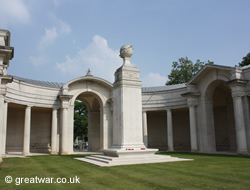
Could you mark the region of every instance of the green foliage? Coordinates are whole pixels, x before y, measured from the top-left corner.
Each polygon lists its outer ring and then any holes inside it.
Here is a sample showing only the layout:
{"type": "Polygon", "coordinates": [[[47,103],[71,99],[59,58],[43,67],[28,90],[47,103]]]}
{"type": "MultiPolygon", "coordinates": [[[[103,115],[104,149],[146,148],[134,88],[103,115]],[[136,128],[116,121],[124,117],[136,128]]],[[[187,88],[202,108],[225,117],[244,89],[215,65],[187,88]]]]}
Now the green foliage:
{"type": "MultiPolygon", "coordinates": [[[[244,57],[242,58],[242,62],[238,63],[238,66],[241,67],[245,66],[250,65],[250,53],[249,53],[244,57]]],[[[237,65],[236,64],[236,66],[237,66],[237,65]]]]}
{"type": "Polygon", "coordinates": [[[202,62],[198,59],[194,65],[193,62],[186,57],[186,58],[181,57],[179,60],[172,63],[172,68],[171,72],[168,76],[168,80],[169,79],[166,83],[166,85],[170,85],[177,84],[185,83],[189,81],[205,64],[212,64],[214,63],[208,60],[207,62],[202,62]]]}
{"type": "Polygon", "coordinates": [[[86,138],[87,137],[88,131],[88,110],[86,106],[83,102],[79,101],[75,101],[74,108],[74,139],[78,136],[82,137],[83,134],[86,138]]]}

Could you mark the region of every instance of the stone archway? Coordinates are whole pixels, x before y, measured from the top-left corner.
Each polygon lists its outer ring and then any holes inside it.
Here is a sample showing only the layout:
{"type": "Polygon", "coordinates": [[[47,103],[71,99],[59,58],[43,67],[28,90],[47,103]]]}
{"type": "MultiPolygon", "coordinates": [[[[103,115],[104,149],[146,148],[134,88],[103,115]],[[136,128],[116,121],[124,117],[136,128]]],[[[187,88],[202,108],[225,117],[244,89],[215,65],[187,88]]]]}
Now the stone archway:
{"type": "Polygon", "coordinates": [[[74,138],[74,103],[77,99],[85,101],[86,105],[88,106],[90,111],[89,116],[91,119],[92,126],[96,126],[96,128],[89,126],[90,128],[91,139],[97,139],[92,142],[89,138],[89,151],[99,151],[111,147],[112,143],[112,127],[113,129],[112,120],[112,113],[111,109],[112,95],[112,84],[102,79],[96,77],[90,76],[85,76],[74,79],[65,84],[62,88],[62,95],[60,95],[61,105],[61,141],[60,139],[61,146],[60,150],[61,154],[70,154],[74,152],[73,146],[74,138]],[[92,127],[94,132],[91,134],[92,127]]]}
{"type": "Polygon", "coordinates": [[[236,151],[236,141],[234,124],[234,120],[233,101],[231,95],[231,91],[230,87],[226,84],[224,80],[214,80],[208,84],[203,94],[201,106],[203,107],[203,112],[200,112],[205,114],[203,123],[206,128],[206,131],[203,131],[203,137],[206,141],[203,142],[203,148],[206,152],[229,151],[236,151]]]}
{"type": "Polygon", "coordinates": [[[99,151],[102,149],[103,149],[101,141],[103,124],[101,119],[102,115],[102,105],[99,97],[95,94],[91,92],[83,92],[77,96],[76,100],[80,100],[80,101],[84,102],[88,109],[88,151],[99,151]]]}
{"type": "Polygon", "coordinates": [[[227,85],[222,81],[221,82],[217,84],[216,88],[214,90],[212,98],[213,102],[213,107],[214,125],[215,137],[216,151],[236,151],[236,139],[234,115],[233,106],[233,100],[231,94],[231,90],[229,86],[227,85]]]}

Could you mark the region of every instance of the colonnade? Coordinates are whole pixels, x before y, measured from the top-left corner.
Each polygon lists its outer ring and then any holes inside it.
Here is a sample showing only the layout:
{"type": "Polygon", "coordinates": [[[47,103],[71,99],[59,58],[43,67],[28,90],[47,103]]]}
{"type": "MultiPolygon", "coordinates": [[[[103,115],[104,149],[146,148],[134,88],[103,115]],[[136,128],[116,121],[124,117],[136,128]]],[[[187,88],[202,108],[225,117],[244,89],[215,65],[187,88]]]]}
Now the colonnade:
{"type": "MultiPolygon", "coordinates": [[[[1,157],[5,157],[6,151],[6,146],[7,128],[7,124],[8,102],[3,101],[3,99],[0,95],[0,107],[4,106],[4,109],[0,109],[1,133],[0,132],[1,145],[0,147],[1,157]]],[[[22,155],[26,156],[30,155],[30,144],[31,126],[32,110],[32,106],[28,105],[25,107],[24,120],[24,125],[23,144],[23,150],[22,155]]],[[[57,154],[57,130],[58,126],[57,109],[53,108],[52,110],[52,114],[51,133],[51,154],[57,154]]]]}
{"type": "MultiPolygon", "coordinates": [[[[191,147],[191,151],[193,152],[197,152],[198,150],[197,142],[196,121],[195,107],[192,105],[189,106],[190,126],[190,133],[191,147]]],[[[172,109],[167,108],[166,110],[167,118],[167,139],[167,143],[168,151],[174,151],[174,145],[173,128],[172,109]]],[[[144,143],[147,148],[148,146],[148,142],[147,123],[147,112],[145,111],[143,111],[143,129],[144,143]]]]}
{"type": "MultiPolygon", "coordinates": [[[[238,95],[233,95],[234,111],[235,124],[235,128],[237,144],[237,153],[242,154],[248,154],[247,141],[247,132],[246,128],[244,111],[243,102],[243,98],[246,96],[238,95]]],[[[188,101],[189,113],[190,134],[191,148],[191,152],[196,152],[198,151],[197,130],[196,108],[198,104],[195,104],[194,101],[188,101]]],[[[174,151],[174,142],[172,114],[172,110],[170,109],[166,109],[167,117],[167,143],[168,151],[174,151]]],[[[147,111],[143,111],[142,116],[143,114],[143,129],[144,143],[146,147],[148,147],[147,116],[147,111]]]]}

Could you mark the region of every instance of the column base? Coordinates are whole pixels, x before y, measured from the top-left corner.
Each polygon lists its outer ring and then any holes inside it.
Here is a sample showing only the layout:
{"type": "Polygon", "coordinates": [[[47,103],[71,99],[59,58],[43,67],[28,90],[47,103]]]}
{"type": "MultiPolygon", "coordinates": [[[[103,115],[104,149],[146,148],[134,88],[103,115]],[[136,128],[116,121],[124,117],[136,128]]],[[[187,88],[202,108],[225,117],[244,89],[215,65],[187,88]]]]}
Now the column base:
{"type": "Polygon", "coordinates": [[[197,150],[191,150],[191,152],[196,153],[199,151],[197,150]]]}
{"type": "Polygon", "coordinates": [[[168,148],[167,152],[174,152],[174,149],[172,148],[168,148]]]}
{"type": "Polygon", "coordinates": [[[70,155],[70,153],[68,152],[60,152],[60,155],[70,155]]]}
{"type": "Polygon", "coordinates": [[[2,158],[6,158],[7,157],[6,154],[2,154],[1,156],[2,158]]]}
{"type": "Polygon", "coordinates": [[[0,162],[2,162],[3,161],[1,157],[0,158],[0,162]]]}
{"type": "Polygon", "coordinates": [[[26,156],[31,156],[31,154],[29,153],[24,153],[21,155],[26,156]]]}
{"type": "Polygon", "coordinates": [[[58,152],[56,151],[51,151],[50,154],[53,155],[58,155],[58,152]]]}
{"type": "Polygon", "coordinates": [[[248,155],[248,151],[246,150],[241,150],[236,152],[238,153],[236,154],[243,155],[248,155]]]}

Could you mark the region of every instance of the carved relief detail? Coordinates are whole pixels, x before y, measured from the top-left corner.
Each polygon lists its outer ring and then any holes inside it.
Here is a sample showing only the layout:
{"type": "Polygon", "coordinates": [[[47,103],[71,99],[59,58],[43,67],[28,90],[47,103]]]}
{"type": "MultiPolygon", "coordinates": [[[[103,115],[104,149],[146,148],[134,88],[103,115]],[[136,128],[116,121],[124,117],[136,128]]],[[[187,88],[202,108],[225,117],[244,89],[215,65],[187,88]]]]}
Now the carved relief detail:
{"type": "Polygon", "coordinates": [[[123,74],[124,78],[135,79],[139,79],[139,73],[133,72],[124,72],[123,74]]]}

